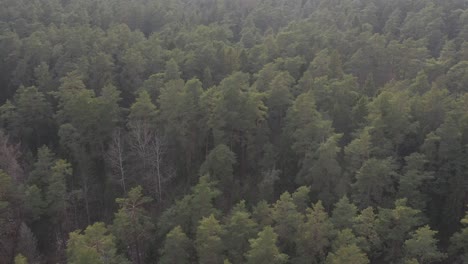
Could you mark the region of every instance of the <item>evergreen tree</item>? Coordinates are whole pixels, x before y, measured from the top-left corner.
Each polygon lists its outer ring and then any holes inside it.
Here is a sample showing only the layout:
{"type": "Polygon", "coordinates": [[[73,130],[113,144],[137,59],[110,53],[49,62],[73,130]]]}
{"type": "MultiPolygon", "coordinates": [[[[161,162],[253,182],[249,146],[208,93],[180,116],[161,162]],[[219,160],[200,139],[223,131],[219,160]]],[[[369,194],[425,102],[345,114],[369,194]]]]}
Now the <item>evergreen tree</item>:
{"type": "Polygon", "coordinates": [[[395,201],[394,209],[380,209],[378,217],[379,221],[377,227],[378,234],[382,239],[384,255],[387,261],[399,261],[403,256],[402,248],[405,242],[409,237],[410,232],[414,230],[418,226],[422,224],[421,215],[420,211],[407,206],[406,198],[395,201]]]}
{"type": "Polygon", "coordinates": [[[333,264],[345,263],[356,264],[366,264],[370,263],[369,260],[365,254],[354,244],[351,245],[343,247],[341,247],[334,253],[330,253],[330,255],[328,255],[326,263],[333,264]]]}
{"type": "Polygon", "coordinates": [[[229,259],[234,263],[245,263],[243,257],[247,251],[249,247],[249,239],[253,238],[257,232],[257,223],[252,219],[250,214],[245,207],[245,201],[240,201],[232,210],[229,217],[226,222],[225,227],[226,230],[223,241],[227,250],[229,259]]]}
{"type": "Polygon", "coordinates": [[[158,230],[163,234],[165,234],[178,225],[180,225],[186,234],[193,235],[199,222],[203,217],[207,217],[212,214],[215,215],[219,215],[219,211],[214,208],[214,199],[218,197],[221,193],[215,186],[215,182],[210,181],[208,176],[202,176],[199,180],[198,184],[192,188],[191,194],[186,195],[180,200],[176,201],[174,205],[163,213],[159,220],[158,230]]]}
{"type": "Polygon", "coordinates": [[[258,233],[258,238],[249,240],[250,244],[250,250],[246,253],[247,263],[250,264],[280,264],[287,263],[288,259],[288,256],[280,252],[276,245],[278,237],[270,226],[266,226],[262,231],[258,233]]]}
{"type": "Polygon", "coordinates": [[[28,262],[27,258],[20,254],[19,254],[15,257],[14,262],[14,264],[27,264],[28,262]]]}
{"type": "Polygon", "coordinates": [[[117,254],[115,241],[115,237],[109,233],[107,229],[103,223],[98,222],[84,229],[83,235],[80,231],[75,231],[71,233],[67,245],[67,255],[68,263],[77,264],[82,264],[86,263],[91,264],[98,264],[113,263],[117,264],[128,263],[125,259],[117,254]]]}
{"type": "Polygon", "coordinates": [[[458,232],[453,235],[450,239],[450,245],[449,249],[450,257],[455,261],[457,261],[461,263],[468,261],[468,214],[466,214],[464,218],[461,221],[463,228],[458,232]]]}
{"type": "Polygon", "coordinates": [[[197,253],[199,262],[202,263],[212,264],[223,263],[224,258],[223,253],[225,247],[223,242],[221,238],[224,234],[225,231],[213,214],[208,217],[202,218],[198,227],[196,235],[195,246],[197,253]]]}
{"type": "Polygon", "coordinates": [[[65,216],[68,206],[67,199],[68,201],[68,196],[66,184],[66,180],[72,175],[72,169],[70,164],[64,160],[57,160],[55,164],[51,169],[50,174],[48,178],[48,184],[46,196],[47,208],[48,214],[57,222],[61,221],[65,216]]]}
{"type": "Polygon", "coordinates": [[[301,186],[291,195],[294,203],[296,205],[297,209],[300,213],[305,213],[307,208],[309,207],[310,199],[310,187],[302,186],[301,186]]]}
{"type": "Polygon", "coordinates": [[[405,158],[406,164],[404,169],[404,173],[400,176],[399,183],[398,197],[403,198],[407,198],[408,204],[412,207],[420,210],[424,210],[426,206],[427,196],[423,192],[424,183],[434,178],[432,172],[425,171],[424,166],[426,162],[424,155],[417,153],[415,153],[405,158]]]}
{"type": "Polygon", "coordinates": [[[191,253],[191,241],[182,230],[180,226],[177,226],[169,232],[166,236],[165,242],[163,247],[160,252],[161,256],[160,263],[166,264],[171,263],[177,263],[186,264],[190,263],[191,253]]]}
{"type": "Polygon", "coordinates": [[[294,244],[294,240],[298,234],[300,225],[302,223],[303,215],[299,213],[291,195],[287,191],[281,195],[279,200],[273,205],[272,214],[272,218],[274,222],[274,229],[280,240],[281,247],[285,250],[291,250],[294,244]]]}
{"type": "Polygon", "coordinates": [[[379,226],[378,228],[379,220],[374,212],[373,208],[369,207],[360,212],[353,220],[353,230],[356,235],[363,238],[362,247],[372,260],[377,257],[381,254],[382,241],[380,236],[378,232],[379,226]]]}
{"type": "Polygon", "coordinates": [[[346,228],[350,228],[353,226],[354,220],[354,219],[357,215],[357,207],[352,203],[349,200],[346,196],[344,196],[335,204],[335,208],[333,209],[332,214],[331,220],[335,228],[340,229],[346,228]]]}
{"type": "Polygon", "coordinates": [[[234,178],[233,171],[233,167],[236,162],[236,156],[226,145],[220,144],[213,149],[208,155],[205,160],[200,169],[200,175],[209,175],[212,180],[216,181],[222,190],[226,200],[232,199],[232,189],[235,183],[234,178]]]}
{"type": "Polygon", "coordinates": [[[165,77],[166,81],[175,80],[179,79],[181,74],[179,70],[179,67],[177,63],[174,59],[169,59],[171,60],[167,61],[165,71],[165,77]]]}
{"type": "Polygon", "coordinates": [[[153,228],[153,225],[147,211],[145,210],[143,206],[151,201],[151,198],[142,195],[142,188],[138,186],[129,191],[126,198],[117,198],[116,201],[120,207],[119,211],[115,215],[112,227],[112,231],[120,241],[128,247],[130,256],[131,256],[133,261],[137,263],[141,263],[145,252],[144,245],[145,247],[145,240],[149,239],[149,235],[153,228]]]}
{"type": "Polygon", "coordinates": [[[437,241],[434,237],[437,232],[432,230],[427,225],[420,228],[415,231],[411,238],[405,241],[405,247],[406,255],[405,253],[407,259],[416,259],[420,263],[429,263],[442,260],[446,256],[437,249],[437,241]]]}
{"type": "Polygon", "coordinates": [[[325,258],[327,249],[330,245],[334,230],[334,228],[321,202],[320,201],[307,210],[306,219],[305,223],[302,223],[296,237],[297,255],[298,256],[297,263],[321,263],[325,258]]]}
{"type": "Polygon", "coordinates": [[[398,176],[394,162],[389,158],[383,160],[372,158],[363,163],[356,176],[356,181],[353,185],[354,191],[354,201],[362,208],[379,205],[387,205],[391,202],[395,192],[395,182],[398,176]]]}

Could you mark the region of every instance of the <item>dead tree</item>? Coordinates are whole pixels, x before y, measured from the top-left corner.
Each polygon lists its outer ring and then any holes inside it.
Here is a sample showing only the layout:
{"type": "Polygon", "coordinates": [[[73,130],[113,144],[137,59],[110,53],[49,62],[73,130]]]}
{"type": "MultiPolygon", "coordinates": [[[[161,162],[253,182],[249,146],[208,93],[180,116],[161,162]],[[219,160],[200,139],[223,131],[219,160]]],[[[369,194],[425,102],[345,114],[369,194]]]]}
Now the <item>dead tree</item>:
{"type": "Polygon", "coordinates": [[[110,166],[114,173],[118,175],[119,181],[122,187],[125,195],[127,193],[126,189],[126,178],[124,165],[125,159],[125,155],[124,151],[125,143],[120,129],[119,128],[114,131],[112,136],[112,140],[108,151],[106,156],[106,160],[108,161],[110,166]]]}
{"type": "Polygon", "coordinates": [[[165,171],[168,166],[165,159],[168,147],[166,139],[158,134],[154,128],[147,122],[143,121],[131,122],[129,126],[130,130],[129,137],[130,137],[129,144],[135,158],[133,166],[137,170],[136,174],[144,175],[144,180],[149,182],[156,197],[161,201],[163,198],[163,185],[165,181],[166,175],[165,171]]]}

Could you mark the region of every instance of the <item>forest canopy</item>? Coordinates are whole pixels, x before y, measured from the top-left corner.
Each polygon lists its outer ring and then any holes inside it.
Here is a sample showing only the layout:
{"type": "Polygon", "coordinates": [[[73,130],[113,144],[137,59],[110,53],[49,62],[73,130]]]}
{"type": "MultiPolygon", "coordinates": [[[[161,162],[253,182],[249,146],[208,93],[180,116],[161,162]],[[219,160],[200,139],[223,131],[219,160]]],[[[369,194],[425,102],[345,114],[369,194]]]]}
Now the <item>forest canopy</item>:
{"type": "Polygon", "coordinates": [[[147,263],[268,264],[468,263],[468,39],[468,3],[464,0],[0,0],[0,263],[141,264],[147,263]]]}

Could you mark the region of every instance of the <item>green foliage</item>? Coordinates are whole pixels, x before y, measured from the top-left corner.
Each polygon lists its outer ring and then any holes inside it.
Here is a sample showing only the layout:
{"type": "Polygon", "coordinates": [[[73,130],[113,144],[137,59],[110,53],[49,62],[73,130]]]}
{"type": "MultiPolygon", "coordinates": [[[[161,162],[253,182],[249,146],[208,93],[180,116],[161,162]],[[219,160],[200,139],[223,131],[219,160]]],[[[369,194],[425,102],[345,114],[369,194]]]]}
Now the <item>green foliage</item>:
{"type": "Polygon", "coordinates": [[[462,262],[462,263],[467,261],[468,259],[468,214],[466,214],[464,218],[461,221],[463,228],[458,232],[453,235],[450,240],[450,245],[449,250],[450,256],[458,261],[462,262]]]}
{"type": "Polygon", "coordinates": [[[339,229],[350,228],[352,227],[354,219],[357,215],[357,208],[354,204],[350,202],[347,196],[343,196],[335,205],[335,208],[333,209],[332,214],[331,220],[335,228],[339,229]]]}
{"type": "Polygon", "coordinates": [[[139,94],[134,103],[130,106],[129,123],[131,125],[136,125],[141,122],[142,123],[150,123],[154,122],[157,114],[156,106],[152,102],[149,93],[145,91],[139,92],[139,94]]]}
{"type": "Polygon", "coordinates": [[[55,164],[51,169],[50,174],[48,178],[48,186],[46,196],[46,201],[48,205],[48,213],[52,216],[59,216],[56,218],[60,219],[68,208],[67,199],[68,201],[67,192],[66,181],[72,174],[72,168],[70,164],[64,160],[57,160],[55,164]]]}
{"type": "Polygon", "coordinates": [[[46,206],[46,201],[44,201],[41,190],[35,185],[31,185],[33,186],[28,186],[24,192],[24,204],[26,211],[30,212],[31,216],[30,216],[32,220],[37,220],[41,215],[46,206]]]}
{"type": "Polygon", "coordinates": [[[14,98],[14,119],[8,120],[5,120],[11,124],[11,129],[10,133],[15,134],[23,141],[27,142],[33,146],[37,147],[41,144],[47,142],[45,132],[46,134],[53,125],[52,114],[53,114],[51,105],[46,99],[44,94],[35,87],[33,86],[28,88],[22,87],[18,89],[14,98]]]}
{"type": "Polygon", "coordinates": [[[163,215],[159,218],[158,229],[162,234],[168,233],[173,228],[180,225],[185,233],[190,234],[194,234],[199,222],[203,217],[207,217],[212,214],[218,215],[219,211],[214,206],[214,199],[218,197],[221,193],[215,186],[215,182],[211,181],[208,176],[201,176],[199,180],[198,184],[192,188],[192,193],[185,196],[180,200],[176,201],[172,207],[165,211],[163,215]]]}
{"type": "Polygon", "coordinates": [[[211,179],[219,183],[220,187],[227,193],[227,190],[232,187],[234,183],[233,166],[236,162],[236,156],[226,145],[220,144],[213,149],[208,155],[203,163],[200,168],[200,175],[209,175],[211,179]]]}
{"type": "Polygon", "coordinates": [[[288,244],[284,247],[290,246],[293,243],[294,239],[298,234],[300,225],[302,223],[303,215],[299,213],[296,205],[291,195],[287,191],[280,196],[278,201],[273,205],[272,212],[272,218],[274,222],[274,229],[276,233],[283,243],[288,244]]]}
{"type": "Polygon", "coordinates": [[[95,151],[110,137],[115,125],[119,118],[118,102],[120,101],[119,93],[114,86],[108,86],[102,90],[101,96],[96,97],[93,91],[87,90],[80,76],[76,72],[72,72],[62,79],[62,83],[57,94],[59,101],[59,109],[57,113],[57,119],[61,125],[59,134],[64,145],[73,151],[76,159],[82,158],[79,154],[80,148],[89,148],[95,151]],[[75,135],[69,135],[67,129],[73,128],[75,135]]]}
{"type": "Polygon", "coordinates": [[[47,183],[47,179],[49,175],[51,169],[54,164],[54,160],[55,156],[48,147],[44,146],[38,149],[37,156],[37,160],[34,164],[28,180],[29,184],[35,185],[42,189],[46,187],[47,183]]]}
{"type": "Polygon", "coordinates": [[[148,212],[145,210],[144,205],[152,201],[152,199],[142,195],[142,186],[137,186],[129,191],[126,198],[117,198],[116,201],[119,205],[120,208],[114,217],[112,228],[112,232],[118,239],[122,243],[126,245],[131,249],[132,255],[132,259],[138,263],[142,262],[140,260],[145,243],[149,239],[153,228],[153,224],[148,212]]]}
{"type": "Polygon", "coordinates": [[[388,261],[395,261],[401,258],[403,253],[402,248],[404,243],[409,237],[410,232],[416,227],[422,224],[421,213],[419,210],[408,207],[406,199],[395,200],[395,207],[392,209],[380,209],[378,217],[379,220],[377,228],[378,233],[381,238],[383,243],[385,256],[388,261]]]}
{"type": "Polygon", "coordinates": [[[27,258],[20,254],[18,254],[15,258],[14,263],[17,264],[26,264],[28,263],[27,258]]]}
{"type": "Polygon", "coordinates": [[[114,263],[118,264],[127,263],[125,259],[117,254],[114,236],[110,234],[103,223],[99,222],[87,227],[84,231],[82,235],[80,231],[75,231],[71,233],[67,245],[67,255],[68,263],[77,264],[95,264],[114,263]]]}
{"type": "Polygon", "coordinates": [[[391,158],[383,159],[379,159],[371,158],[363,163],[362,167],[357,172],[356,177],[356,181],[353,185],[354,191],[354,201],[362,208],[379,205],[388,205],[390,204],[395,193],[395,182],[398,176],[396,172],[396,166],[391,158]]]}
{"type": "Polygon", "coordinates": [[[405,158],[406,164],[404,169],[404,173],[400,176],[399,183],[398,197],[402,198],[406,198],[410,206],[417,209],[422,210],[426,207],[425,202],[426,204],[427,199],[422,190],[423,184],[429,180],[433,179],[434,177],[432,172],[424,171],[424,166],[426,162],[424,155],[417,153],[415,153],[405,158]]]}
{"type": "Polygon", "coordinates": [[[370,263],[369,260],[365,254],[354,244],[351,245],[343,247],[341,247],[335,252],[330,254],[327,258],[327,259],[326,263],[333,264],[345,263],[360,264],[366,264],[370,263]]]}
{"type": "Polygon", "coordinates": [[[266,113],[266,108],[262,100],[264,95],[250,88],[249,90],[248,75],[240,72],[236,72],[224,79],[217,88],[210,88],[217,94],[213,100],[207,126],[212,129],[215,144],[223,143],[230,146],[236,143],[240,143],[244,141],[246,136],[253,132],[256,128],[257,123],[265,119],[266,113]]]}
{"type": "Polygon", "coordinates": [[[309,206],[310,200],[310,187],[302,186],[301,186],[291,195],[294,203],[297,208],[299,212],[304,213],[309,206]]]}
{"type": "Polygon", "coordinates": [[[191,242],[184,232],[182,230],[180,226],[177,226],[169,232],[166,236],[165,242],[163,247],[160,252],[161,256],[160,263],[177,263],[186,264],[190,263],[191,246],[191,242]]]}
{"type": "Polygon", "coordinates": [[[300,225],[300,228],[295,239],[296,239],[297,252],[298,258],[297,263],[321,263],[325,258],[327,249],[330,245],[334,230],[334,228],[321,202],[319,200],[312,208],[308,208],[306,216],[306,221],[300,225]]]}
{"type": "MultiPolygon", "coordinates": [[[[210,262],[241,263],[285,262],[300,263],[378,263],[465,262],[465,227],[458,224],[466,210],[468,147],[468,13],[465,1],[254,0],[212,0],[194,1],[174,0],[24,1],[6,0],[0,11],[0,192],[0,261],[11,263],[21,254],[29,262],[64,262],[67,233],[100,221],[113,221],[112,232],[116,237],[111,256],[126,255],[134,262],[196,263],[197,227],[212,214],[224,231],[203,238],[209,241],[219,236],[222,246],[211,244],[217,252],[202,252],[210,262]],[[248,247],[248,241],[263,228],[270,254],[248,247]],[[429,222],[434,231],[419,227],[429,222]],[[439,253],[434,238],[441,240],[439,253]],[[116,177],[124,188],[116,188],[116,177]],[[440,258],[447,248],[448,259],[440,258]],[[267,230],[270,225],[278,237],[267,230]]],[[[118,257],[103,258],[95,246],[76,248],[78,263],[122,263],[118,257]]]]}
{"type": "Polygon", "coordinates": [[[347,228],[341,230],[337,233],[336,237],[332,243],[332,250],[336,251],[343,247],[346,247],[351,245],[355,245],[359,246],[363,245],[364,239],[361,237],[356,237],[351,229],[347,228]]]}
{"type": "Polygon", "coordinates": [[[227,250],[229,259],[234,263],[245,263],[243,257],[249,248],[249,240],[255,236],[257,232],[257,223],[252,219],[250,214],[247,210],[245,206],[245,202],[241,200],[232,210],[229,217],[226,222],[225,227],[226,232],[225,233],[223,241],[227,250]]]}
{"type": "Polygon", "coordinates": [[[287,117],[288,125],[287,123],[288,134],[291,135],[294,140],[292,147],[294,151],[300,155],[306,155],[310,150],[317,149],[322,139],[330,134],[332,130],[330,122],[323,120],[321,114],[316,110],[315,99],[312,91],[299,95],[287,113],[287,117]]]}
{"type": "Polygon", "coordinates": [[[165,77],[166,81],[172,80],[176,80],[180,78],[180,74],[179,67],[177,63],[173,58],[166,63],[165,73],[165,77]]]}
{"type": "Polygon", "coordinates": [[[223,242],[221,238],[225,231],[218,221],[213,215],[208,216],[201,219],[197,229],[196,235],[195,246],[198,257],[200,263],[214,264],[219,263],[219,264],[223,263],[224,258],[223,251],[225,247],[223,242]]]}
{"type": "Polygon", "coordinates": [[[323,143],[321,143],[316,151],[311,153],[306,153],[301,170],[298,175],[297,182],[303,184],[310,185],[313,192],[317,194],[317,198],[322,201],[328,208],[337,198],[337,197],[343,194],[346,187],[349,183],[345,182],[342,182],[341,178],[342,170],[340,164],[338,163],[337,156],[340,151],[338,146],[338,142],[343,135],[335,134],[326,139],[323,143]]]}
{"type": "Polygon", "coordinates": [[[276,244],[278,237],[274,231],[270,226],[266,226],[263,230],[258,233],[258,238],[249,240],[250,244],[250,250],[246,253],[247,263],[252,264],[265,264],[269,263],[278,264],[287,263],[288,259],[288,256],[280,252],[276,244]]]}
{"type": "Polygon", "coordinates": [[[380,236],[378,232],[379,226],[379,220],[374,212],[373,208],[369,207],[360,212],[353,220],[353,230],[356,235],[365,239],[362,242],[362,247],[370,257],[378,256],[382,246],[382,241],[380,236]]]}
{"type": "Polygon", "coordinates": [[[270,205],[266,201],[262,200],[253,208],[252,213],[252,218],[258,223],[260,227],[270,226],[274,223],[273,222],[272,216],[273,210],[270,205]]]}
{"type": "Polygon", "coordinates": [[[431,230],[427,225],[418,229],[417,229],[410,239],[405,241],[405,248],[406,254],[405,254],[408,259],[416,259],[420,263],[429,263],[442,260],[446,256],[438,250],[437,245],[437,241],[434,237],[438,232],[431,230]]]}

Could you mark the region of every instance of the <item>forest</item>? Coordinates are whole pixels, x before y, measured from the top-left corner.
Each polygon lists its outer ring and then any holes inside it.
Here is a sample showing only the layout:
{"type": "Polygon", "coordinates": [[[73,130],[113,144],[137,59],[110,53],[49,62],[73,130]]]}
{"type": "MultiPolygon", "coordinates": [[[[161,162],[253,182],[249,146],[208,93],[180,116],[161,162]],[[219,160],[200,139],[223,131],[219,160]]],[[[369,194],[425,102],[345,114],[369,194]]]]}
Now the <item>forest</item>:
{"type": "Polygon", "coordinates": [[[391,264],[468,263],[468,2],[464,0],[0,0],[0,264],[306,264],[391,264]]]}

